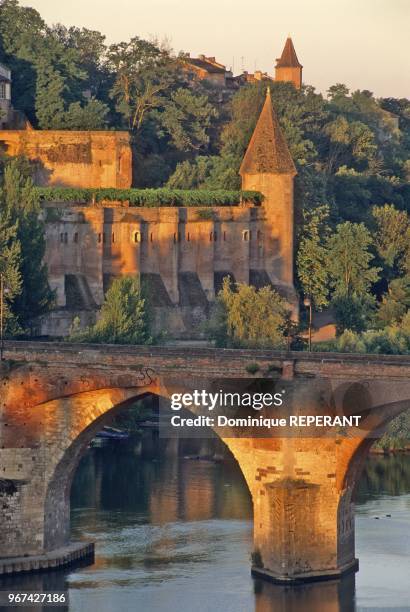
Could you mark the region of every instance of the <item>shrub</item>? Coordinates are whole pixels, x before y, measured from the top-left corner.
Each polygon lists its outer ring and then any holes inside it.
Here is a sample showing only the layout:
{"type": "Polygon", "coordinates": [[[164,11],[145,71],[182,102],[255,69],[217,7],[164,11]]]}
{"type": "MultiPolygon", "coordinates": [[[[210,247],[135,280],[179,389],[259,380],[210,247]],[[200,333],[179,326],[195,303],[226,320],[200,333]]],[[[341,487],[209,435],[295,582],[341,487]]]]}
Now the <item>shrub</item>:
{"type": "Polygon", "coordinates": [[[262,204],[263,196],[260,192],[252,191],[217,190],[204,189],[196,190],[184,190],[164,188],[158,189],[126,189],[104,188],[96,189],[90,188],[84,189],[53,187],[36,187],[37,194],[41,200],[46,201],[88,203],[107,201],[113,201],[128,202],[131,206],[140,207],[183,206],[189,207],[202,206],[223,206],[238,205],[243,201],[258,205],[262,204]]]}
{"type": "Polygon", "coordinates": [[[233,283],[229,277],[224,277],[223,286],[217,297],[216,304],[207,326],[207,333],[217,346],[225,346],[259,348],[283,348],[286,344],[284,335],[286,326],[286,304],[276,291],[267,286],[258,290],[254,287],[241,283],[233,283]]]}

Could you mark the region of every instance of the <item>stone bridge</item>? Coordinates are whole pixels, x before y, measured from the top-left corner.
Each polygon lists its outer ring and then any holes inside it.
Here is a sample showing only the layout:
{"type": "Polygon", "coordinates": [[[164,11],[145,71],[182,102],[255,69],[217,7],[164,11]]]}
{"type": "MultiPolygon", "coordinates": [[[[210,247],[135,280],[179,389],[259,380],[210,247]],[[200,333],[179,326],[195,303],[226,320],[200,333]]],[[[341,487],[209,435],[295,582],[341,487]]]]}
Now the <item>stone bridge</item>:
{"type": "Polygon", "coordinates": [[[70,544],[70,490],[72,479],[82,453],[96,433],[118,412],[148,393],[168,398],[171,393],[202,389],[215,390],[252,383],[267,381],[288,394],[281,415],[361,415],[360,427],[297,429],[293,432],[265,430],[264,435],[239,435],[228,429],[215,430],[232,452],[244,475],[253,500],[254,532],[253,574],[284,583],[331,578],[358,568],[354,546],[354,490],[368,451],[375,438],[382,434],[390,420],[410,406],[410,357],[388,356],[157,347],[140,347],[30,342],[7,342],[0,375],[0,574],[61,565],[92,552],[92,546],[70,544]]]}

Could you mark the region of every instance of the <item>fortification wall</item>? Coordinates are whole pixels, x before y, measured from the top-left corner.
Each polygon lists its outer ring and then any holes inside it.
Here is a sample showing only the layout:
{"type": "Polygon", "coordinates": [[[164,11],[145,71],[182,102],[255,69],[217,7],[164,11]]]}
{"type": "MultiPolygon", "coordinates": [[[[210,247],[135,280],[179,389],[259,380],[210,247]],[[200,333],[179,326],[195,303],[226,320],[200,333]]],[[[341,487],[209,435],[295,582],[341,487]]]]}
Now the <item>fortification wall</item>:
{"type": "Polygon", "coordinates": [[[24,155],[36,164],[34,178],[37,185],[51,185],[82,188],[89,187],[106,187],[127,188],[131,187],[132,171],[132,160],[129,134],[125,132],[95,131],[56,131],[16,130],[0,130],[0,150],[11,156],[24,155]]]}
{"type": "Polygon", "coordinates": [[[158,329],[162,326],[176,336],[192,335],[194,330],[198,331],[199,323],[206,317],[225,276],[229,274],[234,280],[258,286],[273,284],[280,290],[286,289],[270,273],[274,250],[280,251],[280,240],[264,207],[229,206],[208,208],[159,207],[147,208],[79,206],[48,206],[45,210],[46,220],[46,259],[51,287],[57,291],[57,305],[60,310],[44,323],[43,332],[52,335],[65,335],[75,313],[95,312],[103,302],[104,294],[113,278],[124,275],[137,276],[147,286],[158,329]],[[54,330],[53,321],[59,324],[54,330]]]}

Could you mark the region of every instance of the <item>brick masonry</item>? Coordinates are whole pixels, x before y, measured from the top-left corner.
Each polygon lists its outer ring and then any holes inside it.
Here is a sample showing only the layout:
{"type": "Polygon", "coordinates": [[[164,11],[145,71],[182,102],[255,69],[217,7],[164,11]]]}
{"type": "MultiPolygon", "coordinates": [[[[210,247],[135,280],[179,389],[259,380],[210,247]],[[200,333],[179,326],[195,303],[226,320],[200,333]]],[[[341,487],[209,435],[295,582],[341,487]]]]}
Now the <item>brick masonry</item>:
{"type": "Polygon", "coordinates": [[[146,392],[164,396],[194,388],[214,390],[235,379],[248,379],[248,363],[258,363],[260,368],[254,377],[272,377],[289,393],[284,413],[345,414],[353,406],[366,417],[365,426],[352,437],[342,435],[325,439],[319,430],[309,438],[300,430],[295,437],[237,438],[229,430],[217,431],[235,456],[249,486],[254,506],[254,565],[257,572],[284,581],[337,574],[355,566],[354,550],[353,491],[365,457],[372,441],[372,431],[383,428],[391,418],[408,407],[410,395],[410,361],[409,357],[286,353],[263,351],[171,348],[167,347],[127,347],[15,342],[6,344],[6,360],[0,375],[0,549],[3,557],[38,556],[69,544],[69,494],[72,478],[82,453],[95,434],[115,413],[146,392]]]}

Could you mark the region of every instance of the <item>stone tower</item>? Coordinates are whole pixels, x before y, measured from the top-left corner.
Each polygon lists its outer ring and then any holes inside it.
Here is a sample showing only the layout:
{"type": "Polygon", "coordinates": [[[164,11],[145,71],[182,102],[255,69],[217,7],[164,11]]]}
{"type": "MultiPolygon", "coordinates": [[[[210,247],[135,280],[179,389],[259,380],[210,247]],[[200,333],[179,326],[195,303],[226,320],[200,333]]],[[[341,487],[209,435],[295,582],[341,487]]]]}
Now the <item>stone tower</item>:
{"type": "Polygon", "coordinates": [[[240,172],[243,190],[256,190],[262,192],[264,196],[263,206],[266,220],[263,243],[264,257],[264,267],[272,283],[293,307],[294,316],[297,316],[297,305],[296,296],[293,284],[293,243],[294,221],[293,186],[295,176],[297,172],[286,142],[273,109],[270,92],[268,88],[265,102],[241,165],[240,172]]]}
{"type": "Polygon", "coordinates": [[[281,57],[276,60],[275,73],[275,81],[281,81],[292,82],[296,89],[300,89],[302,84],[302,70],[303,66],[299,63],[292,40],[289,36],[285,44],[281,57]]]}

